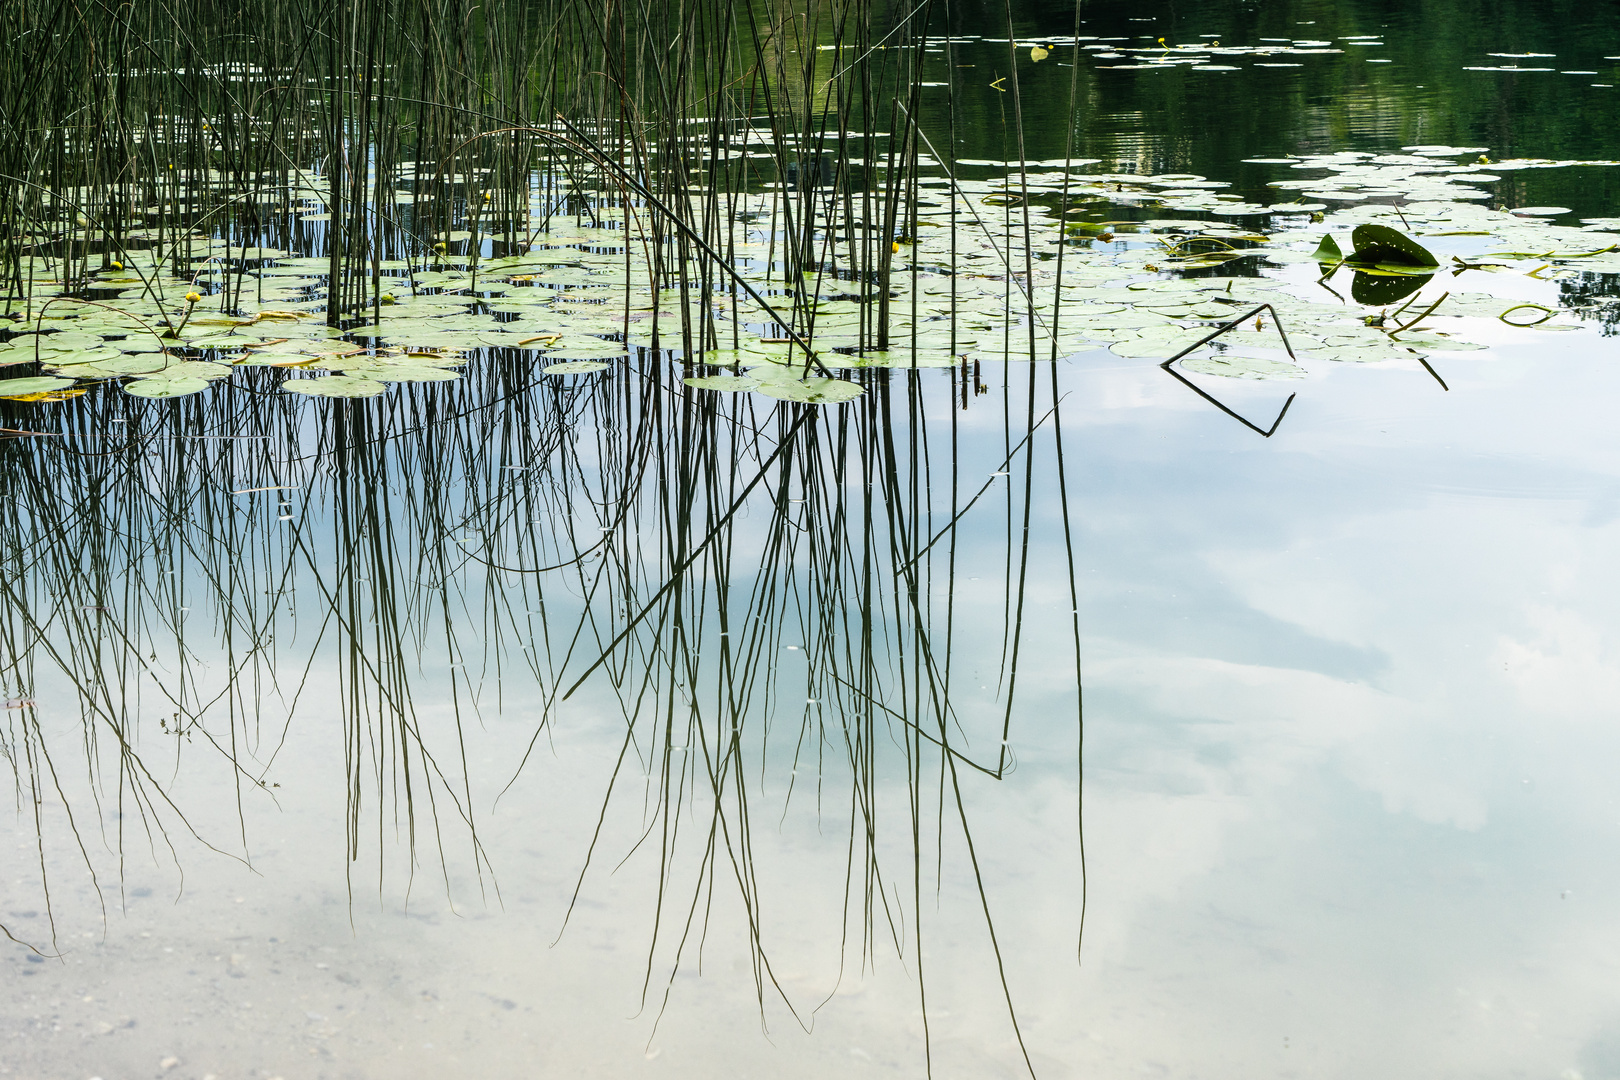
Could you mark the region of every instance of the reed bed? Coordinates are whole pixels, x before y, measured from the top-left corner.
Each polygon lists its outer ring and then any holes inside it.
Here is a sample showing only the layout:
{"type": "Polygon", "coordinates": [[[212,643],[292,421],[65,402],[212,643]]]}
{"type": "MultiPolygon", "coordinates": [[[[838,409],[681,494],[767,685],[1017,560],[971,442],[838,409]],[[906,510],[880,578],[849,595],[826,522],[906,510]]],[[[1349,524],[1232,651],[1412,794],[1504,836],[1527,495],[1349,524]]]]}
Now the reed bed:
{"type": "MultiPolygon", "coordinates": [[[[290,255],[323,261],[302,305],[340,332],[376,324],[423,272],[520,255],[557,222],[620,230],[626,280],[652,289],[654,337],[614,371],[572,382],[542,375],[513,350],[483,350],[457,382],[410,385],[385,400],[316,404],[275,393],[280,372],[246,369],[209,394],[153,404],[102,387],[42,413],[1,402],[0,682],[9,697],[0,743],[37,842],[38,885],[49,899],[48,844],[75,845],[91,878],[110,872],[90,838],[102,836],[120,864],[134,828],[158,848],[179,830],[230,857],[252,860],[244,803],[272,798],[275,750],[311,711],[310,672],[336,671],[346,749],[349,871],[415,877],[420,849],[498,889],[498,857],[484,847],[466,743],[514,697],[543,700],[535,745],[572,694],[617,703],[628,760],[650,784],[644,820],[660,851],[645,993],[654,1001],[686,963],[691,925],[727,882],[751,914],[762,907],[748,844],[769,763],[789,765],[788,800],[846,807],[848,954],[868,957],[886,940],[911,962],[925,1006],[924,913],[947,830],[964,841],[978,875],[963,787],[1012,773],[1033,507],[1051,499],[1063,510],[1063,576],[1076,606],[1056,375],[1033,365],[1010,368],[998,401],[1002,466],[964,471],[957,418],[990,387],[976,365],[858,373],[863,396],[832,409],[694,392],[681,383],[738,332],[725,310],[757,300],[795,343],[811,335],[828,290],[858,301],[854,349],[890,349],[901,241],[918,233],[923,174],[952,176],[919,125],[926,41],[950,16],[946,2],[901,9],[861,2],[622,5],[611,2],[251,2],[224,13],[191,6],[77,6],[43,0],[0,8],[9,53],[0,66],[0,286],[19,325],[93,302],[162,322],[182,291],[203,292],[198,310],[231,317],[262,306],[263,268],[290,255]],[[959,706],[956,579],[965,560],[1002,567],[995,710],[959,706]],[[234,829],[171,794],[180,765],[224,772],[237,800],[234,829]],[[424,725],[418,706],[427,669],[452,701],[449,727],[424,725]],[[1005,519],[993,551],[958,534],[968,512],[1005,519]],[[777,661],[787,643],[807,654],[807,683],[789,685],[777,661]],[[764,280],[745,287],[739,250],[763,243],[764,280]],[[910,865],[890,866],[880,855],[898,833],[910,865]],[[40,705],[47,687],[77,699],[40,705]]],[[[1007,199],[974,223],[1004,238],[1003,278],[1032,282],[1029,202],[1007,199]]],[[[759,995],[775,994],[768,944],[751,915],[759,995]]],[[[1036,295],[1020,284],[1006,303],[1028,305],[1026,359],[1036,358],[1036,295]]],[[[581,856],[582,892],[604,855],[593,846],[581,856]]],[[[634,796],[615,772],[604,805],[634,796]]],[[[958,200],[949,200],[953,267],[958,200]]]]}

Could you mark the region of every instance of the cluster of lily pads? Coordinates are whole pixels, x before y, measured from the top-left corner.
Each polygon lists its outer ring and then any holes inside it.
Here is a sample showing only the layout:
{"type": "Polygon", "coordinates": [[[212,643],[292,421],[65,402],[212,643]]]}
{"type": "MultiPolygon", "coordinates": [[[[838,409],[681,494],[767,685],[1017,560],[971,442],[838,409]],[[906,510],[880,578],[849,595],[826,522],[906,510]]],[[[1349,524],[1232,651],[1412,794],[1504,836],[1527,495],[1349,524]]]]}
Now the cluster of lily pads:
{"type": "MultiPolygon", "coordinates": [[[[860,384],[826,375],[872,368],[918,368],[1059,358],[1102,347],[1132,358],[1168,358],[1242,311],[1267,302],[1284,323],[1296,356],[1357,363],[1480,347],[1466,339],[1467,322],[1411,324],[1411,315],[1500,317],[1514,306],[1489,291],[1490,274],[1515,271],[1543,277],[1620,270],[1619,219],[1591,219],[1580,226],[1551,224],[1561,208],[1494,210],[1477,204],[1481,188],[1494,180],[1471,147],[1414,147],[1402,154],[1269,159],[1276,167],[1319,174],[1274,184],[1338,203],[1289,201],[1256,207],[1202,176],[1085,173],[1086,165],[960,163],[959,175],[927,178],[916,210],[914,235],[897,238],[886,297],[849,271],[871,257],[870,231],[818,216],[820,243],[814,271],[785,281],[774,217],[789,194],[771,190],[738,199],[729,272],[692,265],[699,289],[655,288],[639,226],[646,208],[603,205],[594,224],[566,223],[498,240],[459,232],[424,261],[382,263],[384,289],[362,324],[330,329],[324,319],[327,260],[193,236],[181,248],[129,250],[93,279],[91,292],[66,295],[54,261],[37,256],[25,270],[33,291],[10,305],[19,317],[0,349],[0,366],[38,362],[42,374],[0,381],[0,397],[55,400],[106,381],[137,397],[168,398],[203,392],[242,366],[283,368],[282,392],[309,396],[370,398],[395,383],[452,381],[484,349],[531,360],[541,376],[600,372],[633,356],[672,356],[693,388],[825,405],[858,395],[860,384]],[[1443,301],[1385,319],[1394,305],[1442,270],[1454,275],[1443,301]],[[1341,266],[1355,274],[1347,299],[1331,274],[1341,266]],[[1318,287],[1288,267],[1322,272],[1318,287]]],[[[1189,370],[1240,378],[1298,378],[1304,370],[1274,354],[1281,341],[1263,319],[1260,327],[1233,330],[1182,362],[1189,370]]],[[[1508,323],[1556,330],[1574,325],[1571,314],[1543,308],[1508,323]]],[[[1518,161],[1492,163],[1490,171],[1577,164],[1518,161]]]]}

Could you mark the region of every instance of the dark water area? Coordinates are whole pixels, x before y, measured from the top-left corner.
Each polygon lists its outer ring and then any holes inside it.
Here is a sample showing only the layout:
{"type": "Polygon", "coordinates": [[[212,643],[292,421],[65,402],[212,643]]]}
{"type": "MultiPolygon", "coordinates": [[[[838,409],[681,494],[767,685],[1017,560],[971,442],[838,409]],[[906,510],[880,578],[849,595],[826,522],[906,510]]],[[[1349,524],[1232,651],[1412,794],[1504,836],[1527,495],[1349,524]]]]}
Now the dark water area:
{"type": "MultiPolygon", "coordinates": [[[[1278,175],[1275,167],[1244,164],[1244,159],[1363,150],[1388,154],[1416,144],[1477,147],[1491,158],[1613,159],[1617,153],[1614,124],[1620,69],[1620,33],[1608,6],[1583,4],[1150,3],[1085,4],[1078,31],[1087,46],[1106,44],[1153,51],[1107,61],[1090,59],[1080,65],[1078,108],[1069,108],[1070,50],[1061,48],[1046,63],[1019,66],[1026,152],[1030,158],[1062,158],[1072,122],[1074,156],[1102,158],[1112,170],[1148,173],[1195,173],[1230,182],[1244,195],[1257,194],[1278,175]],[[1154,48],[1161,39],[1172,47],[1212,42],[1244,48],[1300,45],[1332,52],[1213,58],[1224,70],[1131,70],[1122,64],[1166,54],[1154,48]]],[[[1012,68],[1004,41],[969,46],[958,61],[964,96],[958,121],[960,156],[1016,157],[1008,98],[985,88],[1012,68]]],[[[1612,169],[1518,176],[1498,191],[1505,205],[1563,205],[1589,213],[1607,213],[1618,194],[1612,169]]],[[[1069,40],[1076,34],[1074,10],[1058,5],[1020,4],[1015,21],[1020,40],[1069,40]]],[[[950,17],[953,33],[998,37],[999,8],[958,4],[950,17]]]]}

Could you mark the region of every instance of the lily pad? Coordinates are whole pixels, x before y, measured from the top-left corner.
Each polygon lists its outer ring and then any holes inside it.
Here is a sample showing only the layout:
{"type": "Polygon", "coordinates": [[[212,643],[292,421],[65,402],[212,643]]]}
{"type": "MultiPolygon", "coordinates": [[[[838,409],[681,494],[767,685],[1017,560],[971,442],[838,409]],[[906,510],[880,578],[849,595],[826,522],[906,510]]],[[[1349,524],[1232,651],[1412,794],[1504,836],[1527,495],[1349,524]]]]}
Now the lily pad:
{"type": "Polygon", "coordinates": [[[295,379],[284,382],[281,387],[282,391],[311,396],[337,398],[369,398],[380,394],[387,388],[383,382],[367,379],[342,376],[328,376],[314,379],[295,379]]]}
{"type": "Polygon", "coordinates": [[[4,380],[0,380],[0,397],[11,397],[48,392],[65,388],[72,385],[73,380],[46,376],[39,376],[4,380]]]}
{"type": "Polygon", "coordinates": [[[604,362],[596,360],[569,360],[548,365],[541,370],[543,374],[580,374],[607,369],[610,365],[604,362]]]}
{"type": "Polygon", "coordinates": [[[564,361],[597,361],[616,358],[626,355],[628,350],[622,345],[613,345],[609,343],[603,343],[604,347],[598,347],[590,344],[561,347],[548,353],[549,358],[564,361]]]}
{"type": "Polygon", "coordinates": [[[45,352],[40,355],[41,362],[54,368],[71,365],[99,363],[116,359],[122,355],[119,349],[107,347],[101,347],[67,352],[45,352]]]}
{"type": "Polygon", "coordinates": [[[821,378],[811,378],[801,381],[770,382],[761,385],[757,392],[776,399],[815,405],[833,404],[847,401],[864,394],[864,389],[857,384],[844,380],[821,378]]]}
{"type": "Polygon", "coordinates": [[[139,375],[143,381],[160,379],[173,381],[195,379],[211,380],[228,377],[232,371],[230,365],[199,361],[171,361],[168,365],[157,370],[139,375]]]}
{"type": "Polygon", "coordinates": [[[1428,250],[1395,229],[1370,223],[1359,225],[1352,231],[1352,240],[1355,250],[1345,261],[1352,266],[1435,267],[1439,263],[1428,250]]]}
{"type": "Polygon", "coordinates": [[[1311,256],[1314,260],[1324,265],[1336,264],[1344,260],[1342,251],[1330,234],[1324,234],[1321,242],[1311,256]]]}
{"type": "Polygon", "coordinates": [[[123,387],[124,391],[133,396],[149,398],[170,398],[189,395],[205,390],[209,387],[210,380],[202,378],[144,378],[130,382],[123,387]]]}
{"type": "Polygon", "coordinates": [[[751,391],[757,389],[761,384],[758,380],[744,376],[732,375],[717,375],[713,376],[684,378],[682,382],[691,387],[722,392],[734,392],[751,391]]]}
{"type": "Polygon", "coordinates": [[[382,364],[364,372],[365,378],[385,382],[407,382],[451,381],[460,378],[460,373],[454,370],[423,364],[382,364]]]}
{"type": "Polygon", "coordinates": [[[1182,361],[1181,366],[1186,370],[1214,376],[1255,380],[1274,380],[1303,378],[1306,373],[1303,368],[1283,361],[1253,357],[1204,356],[1192,358],[1182,361]]]}

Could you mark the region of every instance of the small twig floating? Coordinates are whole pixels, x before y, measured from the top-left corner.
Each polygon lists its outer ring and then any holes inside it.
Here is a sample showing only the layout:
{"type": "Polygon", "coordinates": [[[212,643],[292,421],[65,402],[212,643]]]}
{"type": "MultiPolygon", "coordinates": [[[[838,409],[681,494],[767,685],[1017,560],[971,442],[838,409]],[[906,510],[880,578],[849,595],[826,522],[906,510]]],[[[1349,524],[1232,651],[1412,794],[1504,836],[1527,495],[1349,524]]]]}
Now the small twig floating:
{"type": "Polygon", "coordinates": [[[1269,304],[1263,304],[1237,318],[1228,322],[1161,363],[1161,368],[1227,415],[1267,438],[1275,433],[1297,395],[1291,393],[1271,426],[1263,429],[1231,409],[1170,366],[1216,338],[1234,329],[1264,311],[1271,313],[1274,325],[1290,358],[1297,360],[1275,309],[1269,304]]]}

